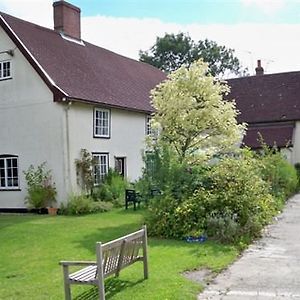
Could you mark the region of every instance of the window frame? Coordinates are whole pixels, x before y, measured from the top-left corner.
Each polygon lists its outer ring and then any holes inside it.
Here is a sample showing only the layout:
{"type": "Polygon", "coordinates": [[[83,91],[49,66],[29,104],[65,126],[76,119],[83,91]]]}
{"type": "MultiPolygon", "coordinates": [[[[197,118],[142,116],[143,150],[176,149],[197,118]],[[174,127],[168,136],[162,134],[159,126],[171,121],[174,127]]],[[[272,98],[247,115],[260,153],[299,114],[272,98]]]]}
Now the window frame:
{"type": "Polygon", "coordinates": [[[146,115],[145,126],[145,132],[146,136],[151,136],[153,132],[151,124],[152,116],[150,115],[146,115]]]}
{"type": "Polygon", "coordinates": [[[154,115],[147,114],[145,118],[145,133],[146,137],[149,137],[153,139],[153,140],[157,140],[157,139],[159,135],[159,129],[152,126],[152,122],[154,115]]]}
{"type": "MultiPolygon", "coordinates": [[[[0,183],[0,191],[13,191],[20,190],[20,180],[19,161],[19,157],[16,155],[7,154],[4,154],[0,155],[0,161],[3,160],[4,162],[4,169],[3,167],[4,173],[4,186],[1,186],[1,180],[0,183]],[[12,160],[15,159],[16,161],[17,176],[14,176],[13,171],[14,168],[13,163],[9,168],[8,165],[8,160],[12,160]],[[9,186],[8,181],[9,179],[13,181],[15,180],[13,179],[17,179],[17,185],[9,186]],[[8,175],[8,170],[11,169],[11,173],[12,171],[10,178],[8,175]]],[[[0,175],[1,173],[1,168],[0,170],[0,175]]],[[[1,176],[0,179],[2,179],[1,176]]]]}
{"type": "Polygon", "coordinates": [[[99,186],[103,180],[104,176],[108,173],[109,167],[109,153],[107,152],[93,152],[92,155],[94,162],[95,162],[95,158],[98,157],[100,158],[101,156],[106,157],[106,173],[102,173],[101,175],[101,164],[99,164],[100,159],[98,159],[98,163],[96,165],[96,163],[94,164],[93,169],[93,182],[94,186],[99,186]],[[99,175],[99,179],[97,179],[98,175],[97,174],[97,168],[98,166],[100,171],[99,175]]]}
{"type": "MultiPolygon", "coordinates": [[[[111,136],[111,110],[106,108],[94,108],[93,115],[93,137],[96,138],[104,138],[109,139],[111,136]],[[108,114],[107,125],[108,133],[106,134],[101,134],[97,133],[97,124],[96,126],[97,120],[97,113],[99,112],[103,112],[108,114]]],[[[101,127],[102,128],[103,127],[99,126],[99,131],[101,127]]]]}
{"type": "Polygon", "coordinates": [[[12,65],[11,60],[2,60],[4,61],[0,61],[0,81],[10,79],[12,78],[12,65]],[[4,64],[7,64],[5,63],[9,63],[9,69],[8,67],[9,72],[9,75],[7,76],[3,76],[4,70],[4,64]]]}

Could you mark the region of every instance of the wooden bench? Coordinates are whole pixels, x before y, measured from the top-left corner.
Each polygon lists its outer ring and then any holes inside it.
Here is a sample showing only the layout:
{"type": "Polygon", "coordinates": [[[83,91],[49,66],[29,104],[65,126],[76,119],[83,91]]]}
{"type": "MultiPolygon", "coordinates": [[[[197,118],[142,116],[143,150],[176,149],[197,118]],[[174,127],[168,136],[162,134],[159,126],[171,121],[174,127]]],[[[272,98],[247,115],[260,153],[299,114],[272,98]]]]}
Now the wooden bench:
{"type": "Polygon", "coordinates": [[[122,269],[138,261],[143,261],[144,278],[148,279],[147,242],[147,230],[145,225],[141,230],[140,230],[117,239],[104,244],[100,242],[96,242],[96,261],[61,261],[60,263],[63,268],[64,280],[65,300],[71,300],[71,291],[70,284],[79,284],[96,285],[98,288],[99,300],[105,300],[105,296],[104,279],[109,276],[114,274],[117,277],[122,269]],[[70,274],[69,266],[85,266],[85,267],[75,272],[70,274]]]}

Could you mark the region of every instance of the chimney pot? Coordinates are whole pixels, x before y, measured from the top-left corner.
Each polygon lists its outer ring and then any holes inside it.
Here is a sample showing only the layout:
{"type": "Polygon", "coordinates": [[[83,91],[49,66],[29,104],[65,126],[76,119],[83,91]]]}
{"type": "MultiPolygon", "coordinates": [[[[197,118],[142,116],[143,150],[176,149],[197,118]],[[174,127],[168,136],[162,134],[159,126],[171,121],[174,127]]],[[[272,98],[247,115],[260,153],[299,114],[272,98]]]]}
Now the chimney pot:
{"type": "Polygon", "coordinates": [[[261,60],[257,60],[257,67],[255,68],[256,74],[257,76],[264,75],[264,70],[262,66],[261,65],[261,60]]]}
{"type": "Polygon", "coordinates": [[[81,9],[65,1],[61,0],[60,1],[56,1],[53,3],[54,23],[54,29],[59,32],[76,39],[81,40],[81,34],[80,17],[81,9]]]}

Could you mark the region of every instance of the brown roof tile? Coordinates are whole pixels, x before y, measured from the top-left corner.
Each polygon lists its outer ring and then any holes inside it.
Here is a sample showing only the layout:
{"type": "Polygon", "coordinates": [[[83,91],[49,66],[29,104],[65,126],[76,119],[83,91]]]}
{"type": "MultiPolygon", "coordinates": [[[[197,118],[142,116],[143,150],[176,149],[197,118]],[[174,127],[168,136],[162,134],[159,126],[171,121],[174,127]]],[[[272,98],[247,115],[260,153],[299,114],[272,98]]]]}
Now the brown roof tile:
{"type": "Polygon", "coordinates": [[[292,123],[283,124],[277,123],[279,124],[274,124],[255,126],[248,128],[246,136],[244,138],[243,143],[247,146],[253,148],[261,148],[260,138],[260,134],[262,136],[264,143],[271,147],[275,145],[280,148],[288,146],[292,146],[293,140],[293,134],[294,124],[292,123]]]}
{"type": "MultiPolygon", "coordinates": [[[[25,21],[0,12],[0,14],[29,51],[44,69],[57,86],[74,99],[127,109],[142,111],[153,111],[149,101],[149,93],[152,88],[167,77],[159,70],[149,65],[130,59],[107,50],[84,41],[85,46],[80,45],[63,39],[58,32],[25,21]]],[[[3,27],[7,27],[4,22],[0,22],[3,27]]],[[[9,33],[9,29],[3,28],[9,33]]]]}
{"type": "Polygon", "coordinates": [[[228,83],[231,88],[230,99],[235,99],[238,108],[241,113],[238,119],[241,122],[253,123],[268,122],[294,120],[300,120],[300,72],[290,72],[286,73],[282,73],[259,76],[253,76],[228,80],[228,83]]]}

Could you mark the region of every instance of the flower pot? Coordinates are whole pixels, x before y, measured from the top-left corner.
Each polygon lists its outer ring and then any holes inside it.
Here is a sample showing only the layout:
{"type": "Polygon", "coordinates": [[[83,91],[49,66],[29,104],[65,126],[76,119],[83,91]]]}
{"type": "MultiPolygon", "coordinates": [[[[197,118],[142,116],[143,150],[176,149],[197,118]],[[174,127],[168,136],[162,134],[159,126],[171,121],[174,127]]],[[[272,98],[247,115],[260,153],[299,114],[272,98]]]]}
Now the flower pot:
{"type": "Polygon", "coordinates": [[[51,215],[57,215],[57,211],[58,209],[59,208],[51,207],[46,208],[48,209],[48,214],[51,215]]]}

